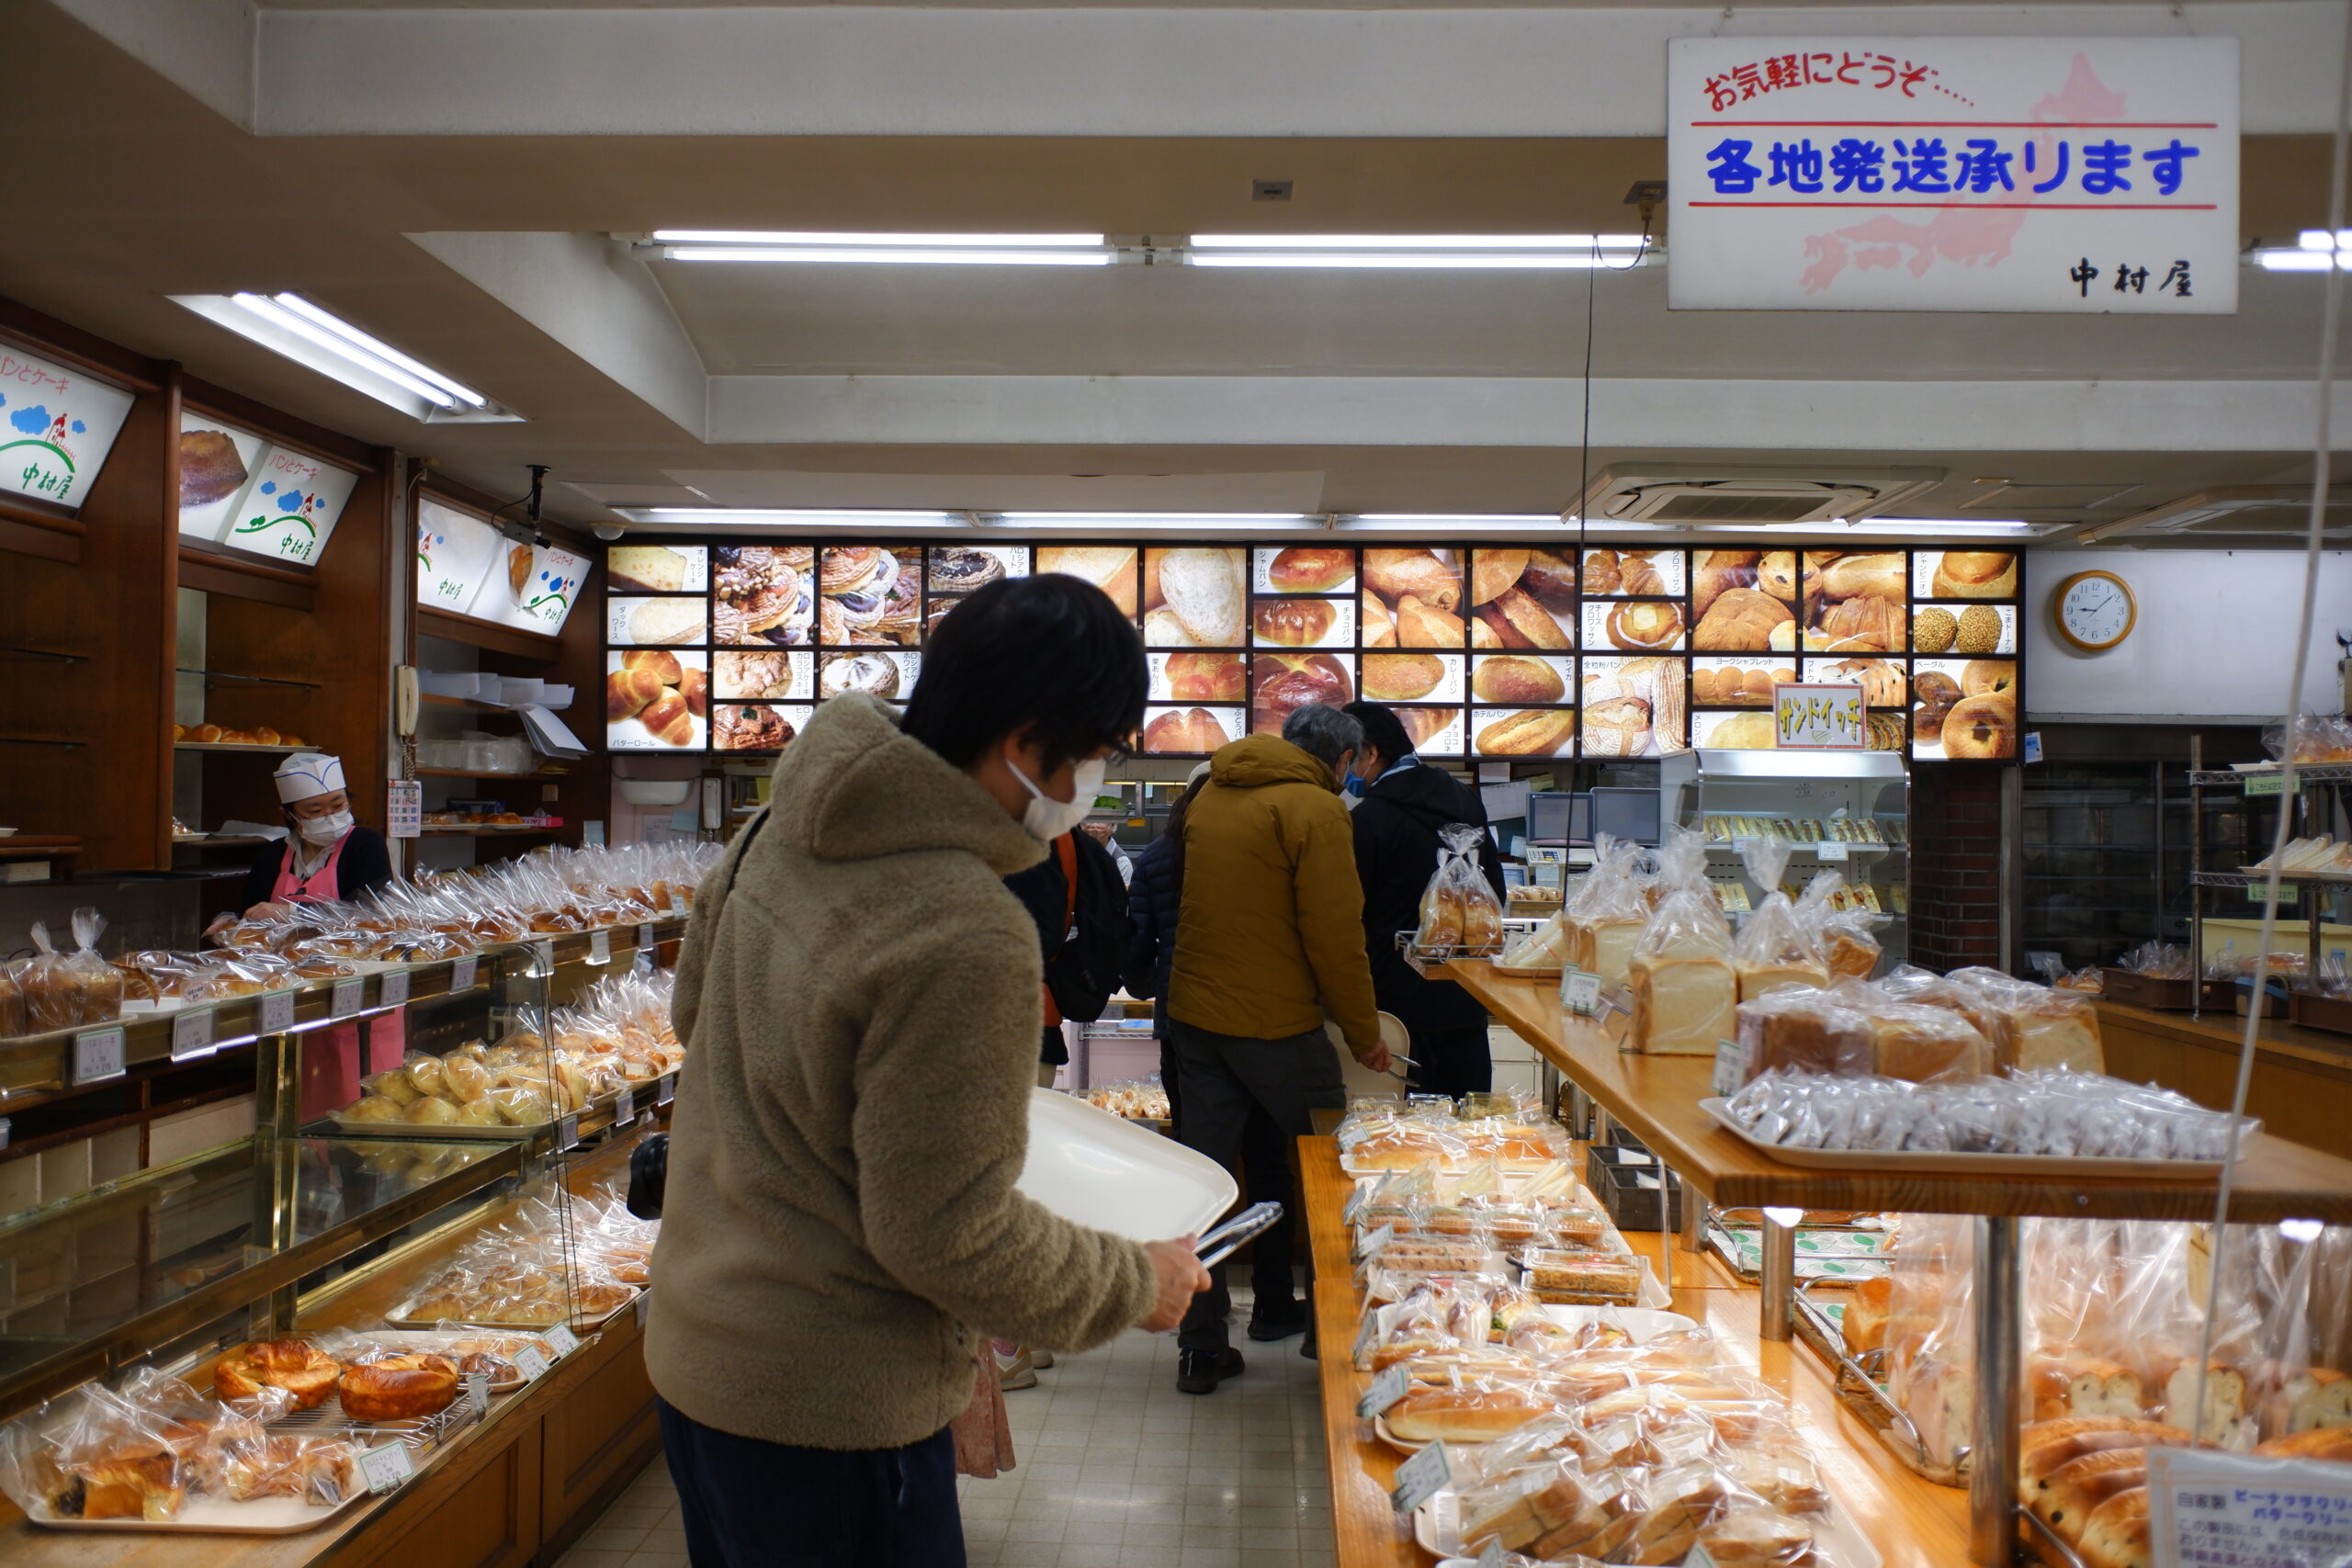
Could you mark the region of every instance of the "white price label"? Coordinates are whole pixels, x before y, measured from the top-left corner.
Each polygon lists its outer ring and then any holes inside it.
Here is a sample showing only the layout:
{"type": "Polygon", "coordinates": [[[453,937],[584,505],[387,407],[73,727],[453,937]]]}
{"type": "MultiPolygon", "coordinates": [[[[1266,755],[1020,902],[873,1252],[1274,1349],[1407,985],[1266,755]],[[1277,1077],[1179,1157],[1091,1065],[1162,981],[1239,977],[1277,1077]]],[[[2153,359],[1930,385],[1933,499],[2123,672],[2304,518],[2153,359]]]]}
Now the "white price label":
{"type": "MultiPolygon", "coordinates": [[[[1717,1568],[1717,1564],[1711,1552],[1702,1544],[1694,1542],[1683,1563],[1683,1568],[1717,1568]]],[[[1500,1543],[1498,1537],[1489,1543],[1498,1548],[1500,1543]]],[[[1498,1556],[1497,1562],[1501,1561],[1498,1556]]]]}
{"type": "Polygon", "coordinates": [[[559,1151],[568,1151],[579,1145],[579,1118],[577,1112],[567,1112],[559,1120],[557,1146],[559,1151]]]}
{"type": "Polygon", "coordinates": [[[266,995],[260,1000],[257,1022],[257,1032],[264,1034],[282,1033],[291,1029],[295,1017],[297,996],[293,991],[279,991],[266,995]]]}
{"type": "Polygon", "coordinates": [[[1351,1364],[1362,1362],[1365,1358],[1371,1345],[1381,1332],[1383,1314],[1388,1309],[1366,1311],[1361,1317],[1359,1328],[1350,1357],[1351,1364]]]}
{"type": "MultiPolygon", "coordinates": [[[[1499,1536],[1490,1536],[1477,1560],[1478,1568],[1505,1568],[1505,1551],[1499,1536]]],[[[1685,1568],[1690,1568],[1697,1558],[1703,1554],[1703,1549],[1694,1545],[1691,1557],[1685,1560],[1685,1568]]],[[[1706,1568],[1713,1568],[1711,1562],[1706,1568]]]]}
{"type": "Polygon", "coordinates": [[[608,929],[599,928],[590,933],[590,951],[588,962],[592,964],[600,965],[609,964],[611,957],[611,936],[608,929]]]}
{"type": "Polygon", "coordinates": [[[1562,984],[1562,1001],[1568,1010],[1579,1017],[1590,1017],[1598,1006],[1600,991],[1600,977],[1597,975],[1581,971],[1564,971],[1562,984]]]}
{"type": "Polygon", "coordinates": [[[655,935],[655,927],[650,923],[641,923],[637,926],[636,945],[641,951],[650,951],[658,945],[655,935]]]}
{"type": "Polygon", "coordinates": [[[75,1036],[73,1048],[72,1082],[76,1087],[122,1077],[126,1070],[126,1034],[122,1026],[84,1032],[75,1036]]]}
{"type": "Polygon", "coordinates": [[[1442,1440],[1433,1442],[1396,1467],[1391,1495],[1393,1511],[1405,1515],[1418,1509],[1449,1483],[1452,1471],[1442,1440]]]}
{"type": "Polygon", "coordinates": [[[361,976],[336,981],[333,988],[331,998],[331,1018],[340,1019],[355,1015],[360,1011],[364,1004],[365,981],[361,976]]]}
{"type": "Polygon", "coordinates": [[[212,1055],[216,1049],[214,1035],[215,1011],[210,1006],[186,1010],[175,1016],[172,1032],[171,1059],[175,1063],[204,1058],[212,1055]]]}
{"type": "Polygon", "coordinates": [[[578,1348],[580,1342],[573,1331],[567,1325],[558,1325],[541,1333],[539,1337],[554,1350],[559,1358],[568,1355],[578,1348]]]}
{"type": "Polygon", "coordinates": [[[635,1119],[636,1109],[633,1090],[625,1087],[617,1094],[616,1101],[615,1121],[616,1125],[630,1122],[635,1119]]]}
{"type": "Polygon", "coordinates": [[[2155,1448],[2148,1450],[2149,1544],[2153,1562],[2171,1568],[2292,1568],[2341,1562],[2352,1549],[2352,1469],[2335,1463],[2241,1455],[2222,1450],[2155,1448]]]}
{"type": "Polygon", "coordinates": [[[1410,1385],[1410,1371],[1405,1363],[1397,1363],[1377,1376],[1358,1402],[1359,1416],[1368,1419],[1380,1415],[1404,1396],[1410,1385]]]}
{"type": "Polygon", "coordinates": [[[1395,1238],[1396,1229],[1393,1224],[1383,1225],[1364,1235],[1357,1249],[1359,1257],[1369,1259],[1374,1258],[1390,1245],[1395,1238]]]}
{"type": "Polygon", "coordinates": [[[1826,840],[1815,846],[1819,860],[1826,862],[1845,862],[1849,860],[1849,847],[1846,842],[1838,840],[1826,840]]]}
{"type": "Polygon", "coordinates": [[[452,961],[448,990],[453,994],[471,989],[477,981],[479,959],[475,954],[452,961]]]}
{"type": "Polygon", "coordinates": [[[410,971],[403,969],[385,972],[379,978],[379,1006],[388,1008],[403,1004],[409,999],[411,981],[410,971]]]}
{"type": "Polygon", "coordinates": [[[548,1371],[548,1362],[535,1347],[527,1347],[517,1352],[514,1359],[516,1368],[526,1381],[536,1381],[548,1371]]]}
{"type": "Polygon", "coordinates": [[[676,1077],[675,1072],[665,1074],[661,1077],[656,1093],[656,1106],[668,1105],[673,1101],[676,1077]]]}
{"type": "Polygon", "coordinates": [[[682,894],[674,891],[670,895],[669,910],[672,917],[684,917],[687,913],[687,907],[682,894]]]}
{"type": "Polygon", "coordinates": [[[534,967],[537,974],[544,976],[552,972],[554,965],[554,943],[550,941],[542,941],[534,944],[535,950],[535,959],[534,967]]]}
{"type": "Polygon", "coordinates": [[[490,1404],[490,1380],[486,1374],[476,1373],[467,1376],[467,1401],[472,1412],[471,1419],[478,1422],[486,1416],[490,1404]]]}
{"type": "Polygon", "coordinates": [[[1344,1204],[1341,1216],[1343,1224],[1352,1224],[1369,1200],[1373,1190],[1372,1186],[1360,1184],[1344,1204]]]}
{"type": "Polygon", "coordinates": [[[414,1471],[407,1449],[401,1445],[394,1444],[386,1447],[365,1450],[358,1457],[359,1469],[371,1495],[380,1495],[392,1491],[413,1477],[414,1471]]]}
{"type": "Polygon", "coordinates": [[[1751,1050],[1747,1044],[1736,1039],[1720,1039],[1715,1051],[1712,1081],[1713,1091],[1716,1096],[1730,1097],[1745,1086],[1750,1075],[1751,1050]]]}

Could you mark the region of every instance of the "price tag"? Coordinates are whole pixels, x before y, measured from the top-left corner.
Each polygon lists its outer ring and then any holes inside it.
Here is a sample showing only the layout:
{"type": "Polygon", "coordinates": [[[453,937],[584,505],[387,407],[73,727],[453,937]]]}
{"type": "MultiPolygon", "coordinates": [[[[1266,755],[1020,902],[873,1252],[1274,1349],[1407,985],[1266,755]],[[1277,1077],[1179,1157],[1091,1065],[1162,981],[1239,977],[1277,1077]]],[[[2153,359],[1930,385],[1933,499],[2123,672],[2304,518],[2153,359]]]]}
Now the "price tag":
{"type": "Polygon", "coordinates": [[[676,1074],[673,1072],[662,1075],[656,1091],[656,1106],[667,1105],[673,1102],[676,1074]]]}
{"type": "Polygon", "coordinates": [[[1393,1511],[1401,1514],[1414,1512],[1451,1482],[1451,1469],[1442,1440],[1434,1442],[1396,1466],[1391,1495],[1393,1511]]]}
{"type": "Polygon", "coordinates": [[[637,926],[636,944],[639,950],[649,953],[658,946],[654,926],[650,923],[641,923],[637,926]]]}
{"type": "Polygon", "coordinates": [[[616,1125],[635,1121],[636,1110],[633,1089],[624,1088],[617,1094],[616,1102],[615,1118],[616,1125]]]}
{"type": "Polygon", "coordinates": [[[1372,1258],[1386,1248],[1395,1238],[1395,1225],[1391,1224],[1383,1225],[1366,1235],[1359,1245],[1358,1254],[1360,1258],[1372,1258]]]}
{"type": "Polygon", "coordinates": [[[362,1451],[358,1457],[359,1469],[371,1495],[381,1495],[396,1489],[414,1475],[413,1467],[405,1446],[394,1445],[362,1451]]]}
{"type": "Polygon", "coordinates": [[[564,1325],[559,1325],[541,1333],[538,1337],[553,1348],[559,1358],[568,1355],[578,1348],[580,1342],[573,1331],[564,1325]]]}
{"type": "Polygon", "coordinates": [[[1383,1316],[1387,1308],[1365,1312],[1361,1318],[1358,1333],[1352,1346],[1350,1359],[1351,1364],[1364,1359],[1374,1340],[1381,1330],[1383,1316]]]}
{"type": "Polygon", "coordinates": [[[559,1151],[568,1151],[579,1145],[579,1120],[577,1112],[567,1112],[559,1120],[557,1146],[559,1151]]]}
{"type": "Polygon", "coordinates": [[[550,941],[541,941],[534,944],[535,955],[534,968],[537,975],[544,976],[551,973],[554,966],[554,943],[550,941]]]}
{"type": "Polygon", "coordinates": [[[479,956],[469,955],[453,961],[450,972],[449,987],[451,994],[471,989],[477,982],[479,956]]]}
{"type": "Polygon", "coordinates": [[[365,980],[362,976],[335,981],[331,995],[331,1018],[340,1019],[355,1015],[361,1010],[364,1003],[365,980]]]}
{"type": "Polygon", "coordinates": [[[466,1380],[468,1403],[472,1411],[471,1420],[479,1421],[486,1417],[490,1404],[490,1380],[486,1374],[469,1374],[466,1380]]]}
{"type": "Polygon", "coordinates": [[[526,1381],[536,1381],[548,1371],[548,1362],[535,1347],[526,1347],[514,1355],[514,1364],[526,1381]]]}
{"type": "Polygon", "coordinates": [[[383,973],[379,980],[379,1005],[387,1008],[403,1004],[409,999],[411,980],[410,971],[403,969],[383,973]]]}
{"type": "Polygon", "coordinates": [[[215,1052],[214,1034],[215,1011],[210,1006],[185,1010],[174,1017],[170,1059],[176,1063],[208,1057],[215,1052]]]}
{"type": "Polygon", "coordinates": [[[297,998],[293,991],[280,991],[267,994],[261,998],[258,1011],[257,1032],[264,1034],[282,1033],[291,1029],[294,1021],[297,998]]]}
{"type": "Polygon", "coordinates": [[[1849,846],[1846,842],[1838,840],[1826,840],[1816,846],[1818,857],[1822,862],[1846,862],[1849,858],[1849,846]]]}
{"type": "Polygon", "coordinates": [[[1375,1378],[1357,1404],[1360,1416],[1369,1419],[1384,1412],[1404,1396],[1410,1385],[1410,1373],[1407,1365],[1400,1363],[1391,1367],[1375,1378]]]}
{"type": "Polygon", "coordinates": [[[71,1077],[76,1087],[122,1077],[126,1070],[126,1034],[121,1026],[83,1032],[74,1037],[71,1077]]]}
{"type": "Polygon", "coordinates": [[[2151,1449],[2148,1453],[2149,1547],[2153,1562],[2192,1568],[2234,1561],[2247,1564],[2327,1563],[2341,1561],[2352,1548],[2352,1470],[2328,1462],[2260,1458],[2220,1450],[2151,1449]]]}
{"type": "Polygon", "coordinates": [[[2249,774],[2244,781],[2244,794],[2248,797],[2282,795],[2283,790],[2283,773],[2273,773],[2264,775],[2249,774]]]}
{"type": "Polygon", "coordinates": [[[598,928],[590,933],[590,953],[588,962],[592,964],[600,965],[608,964],[611,960],[611,940],[609,929],[598,928]]]}
{"type": "MultiPolygon", "coordinates": [[[[1505,1551],[1499,1536],[1490,1536],[1477,1560],[1478,1568],[1504,1568],[1505,1551]]],[[[1703,1554],[1703,1549],[1694,1544],[1690,1556],[1685,1560],[1685,1568],[1690,1568],[1703,1554]]],[[[1713,1568],[1711,1562],[1705,1568],[1713,1568]]]]}
{"type": "MultiPolygon", "coordinates": [[[[1690,1552],[1684,1560],[1683,1568],[1717,1568],[1715,1561],[1709,1551],[1702,1544],[1694,1542],[1690,1552]]],[[[1498,1536],[1490,1541],[1491,1546],[1499,1548],[1500,1543],[1498,1536]]],[[[1496,1562],[1501,1562],[1498,1556],[1496,1562]]]]}
{"type": "Polygon", "coordinates": [[[1579,1017],[1591,1017],[1597,1008],[1600,992],[1600,976],[1586,972],[1571,970],[1563,972],[1562,1000],[1570,1012],[1579,1017]]]}
{"type": "Polygon", "coordinates": [[[1713,1091],[1716,1096],[1730,1097],[1745,1085],[1749,1076],[1751,1052],[1748,1046],[1736,1039],[1723,1039],[1718,1042],[1715,1053],[1712,1083],[1713,1091]]]}
{"type": "Polygon", "coordinates": [[[1342,1224],[1351,1225],[1368,1201],[1373,1190],[1372,1186],[1359,1185],[1342,1207],[1342,1224]]]}
{"type": "Polygon", "coordinates": [[[673,917],[684,918],[687,913],[687,908],[682,893],[673,891],[670,897],[669,912],[673,917]]]}

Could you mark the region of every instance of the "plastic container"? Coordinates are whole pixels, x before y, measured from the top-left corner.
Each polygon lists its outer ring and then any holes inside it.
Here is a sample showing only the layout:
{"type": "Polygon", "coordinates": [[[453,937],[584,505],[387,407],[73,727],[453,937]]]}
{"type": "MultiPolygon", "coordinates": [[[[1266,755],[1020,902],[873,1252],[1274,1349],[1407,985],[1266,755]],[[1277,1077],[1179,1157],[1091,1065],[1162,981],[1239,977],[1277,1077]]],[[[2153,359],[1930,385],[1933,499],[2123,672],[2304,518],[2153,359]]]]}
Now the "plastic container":
{"type": "Polygon", "coordinates": [[[1623,1231],[1658,1231],[1661,1202],[1668,1203],[1666,1225],[1679,1230],[1684,1192],[1679,1179],[1651,1154],[1636,1145],[1612,1142],[1587,1146],[1586,1183],[1623,1231]],[[1657,1186],[1643,1185],[1645,1176],[1657,1181],[1657,1186]]]}

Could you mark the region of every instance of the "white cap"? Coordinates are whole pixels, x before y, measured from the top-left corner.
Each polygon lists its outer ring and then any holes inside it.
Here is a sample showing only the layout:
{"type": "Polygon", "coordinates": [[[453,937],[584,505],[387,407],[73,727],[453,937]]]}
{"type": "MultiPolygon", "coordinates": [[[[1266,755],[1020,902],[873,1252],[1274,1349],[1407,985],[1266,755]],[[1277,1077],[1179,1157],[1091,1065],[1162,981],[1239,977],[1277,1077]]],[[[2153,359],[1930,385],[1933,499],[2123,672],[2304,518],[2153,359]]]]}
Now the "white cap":
{"type": "Polygon", "coordinates": [[[347,786],[340,760],[331,755],[304,751],[288,755],[275,771],[274,779],[280,803],[288,804],[342,790],[347,786]]]}

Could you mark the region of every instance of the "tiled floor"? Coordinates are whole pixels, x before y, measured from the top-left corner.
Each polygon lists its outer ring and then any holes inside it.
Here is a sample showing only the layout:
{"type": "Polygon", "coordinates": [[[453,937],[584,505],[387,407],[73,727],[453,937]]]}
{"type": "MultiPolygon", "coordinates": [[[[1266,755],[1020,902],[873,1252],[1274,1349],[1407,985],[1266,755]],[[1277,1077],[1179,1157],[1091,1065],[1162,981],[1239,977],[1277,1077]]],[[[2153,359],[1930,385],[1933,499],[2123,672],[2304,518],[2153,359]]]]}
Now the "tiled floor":
{"type": "MultiPolygon", "coordinates": [[[[1297,1340],[1254,1345],[1238,1333],[1247,1304],[1236,1315],[1236,1337],[1250,1370],[1209,1396],[1187,1396],[1174,1389],[1175,1339],[1132,1332],[1100,1351],[1063,1358],[1031,1389],[1007,1393],[1017,1467],[994,1480],[958,1483],[971,1568],[1328,1568],[1335,1559],[1316,1364],[1299,1357],[1297,1340]]],[[[685,1568],[677,1507],[664,1465],[658,1459],[563,1559],[558,1568],[685,1568]]]]}

